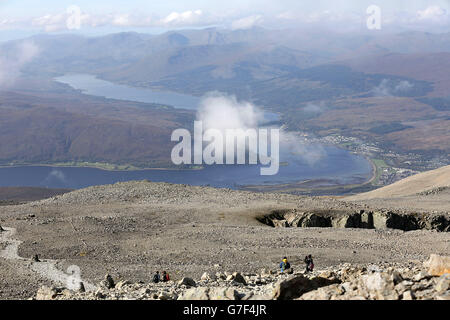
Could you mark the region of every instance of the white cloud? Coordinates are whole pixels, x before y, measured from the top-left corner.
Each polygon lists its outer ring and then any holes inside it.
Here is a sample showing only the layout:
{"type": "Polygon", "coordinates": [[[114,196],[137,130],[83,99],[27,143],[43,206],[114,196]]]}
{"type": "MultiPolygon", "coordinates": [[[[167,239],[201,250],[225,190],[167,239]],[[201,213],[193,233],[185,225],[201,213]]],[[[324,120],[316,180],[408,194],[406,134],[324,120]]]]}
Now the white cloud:
{"type": "Polygon", "coordinates": [[[63,24],[65,21],[65,14],[60,14],[52,15],[48,14],[34,19],[33,18],[32,25],[36,27],[42,28],[47,32],[57,31],[61,29],[63,24]]]}
{"type": "Polygon", "coordinates": [[[201,10],[197,10],[193,11],[189,10],[181,13],[175,12],[173,12],[163,19],[161,20],[161,24],[166,25],[172,26],[175,25],[175,26],[180,25],[192,25],[196,24],[200,22],[204,16],[203,12],[201,10]]]}
{"type": "Polygon", "coordinates": [[[65,182],[66,181],[66,177],[64,173],[61,170],[53,169],[49,175],[50,178],[54,178],[61,181],[61,182],[65,182]]]}
{"type": "Polygon", "coordinates": [[[61,184],[66,185],[68,184],[68,180],[65,174],[61,170],[57,169],[52,169],[52,171],[48,174],[46,178],[44,179],[43,184],[47,184],[56,182],[61,184]]]}
{"type": "Polygon", "coordinates": [[[0,21],[0,29],[3,26],[10,26],[14,25],[18,23],[18,20],[14,19],[6,18],[1,18],[0,21]]]}
{"type": "MultiPolygon", "coordinates": [[[[198,25],[197,26],[214,24],[218,18],[205,14],[200,10],[190,10],[183,12],[174,12],[163,18],[141,14],[119,13],[99,14],[95,15],[86,13],[80,11],[79,15],[80,27],[94,27],[105,26],[128,27],[182,27],[198,25]]],[[[18,21],[7,19],[0,20],[0,28],[4,28],[7,26],[23,27],[30,26],[46,32],[55,32],[64,30],[68,30],[67,23],[74,13],[66,12],[55,14],[48,14],[31,19],[31,21],[18,21]]]]}
{"type": "MultiPolygon", "coordinates": [[[[203,98],[200,107],[197,112],[197,120],[203,122],[203,130],[214,129],[220,131],[225,137],[227,129],[241,129],[244,131],[248,129],[256,129],[264,123],[264,111],[250,102],[237,100],[235,96],[215,92],[207,95],[203,98]]],[[[323,147],[315,145],[307,144],[298,134],[281,130],[279,135],[281,149],[286,150],[305,161],[310,165],[314,164],[325,156],[326,152],[323,147]]],[[[246,135],[242,132],[243,136],[246,135]]]]}
{"type": "MultiPolygon", "coordinates": [[[[55,32],[64,30],[68,30],[68,24],[75,14],[66,11],[65,12],[54,14],[48,14],[32,19],[31,23],[32,27],[36,27],[46,32],[55,32]]],[[[84,25],[88,25],[92,26],[96,21],[96,17],[87,14],[80,11],[77,17],[79,20],[80,26],[84,25]]]]}
{"type": "Polygon", "coordinates": [[[237,100],[235,96],[230,96],[218,93],[211,93],[205,96],[197,113],[197,119],[203,121],[204,127],[207,129],[212,128],[220,130],[231,129],[241,129],[256,128],[260,122],[264,120],[264,114],[259,108],[248,102],[242,102],[237,100]]]}
{"type": "Polygon", "coordinates": [[[287,20],[291,20],[295,19],[295,15],[291,12],[287,11],[289,12],[284,12],[279,14],[274,17],[277,19],[287,20]]]}
{"type": "Polygon", "coordinates": [[[417,13],[417,18],[420,20],[430,20],[440,22],[444,21],[444,20],[448,22],[449,17],[448,14],[447,10],[438,6],[431,6],[421,11],[419,10],[417,13]]]}
{"type": "Polygon", "coordinates": [[[113,25],[122,26],[128,26],[130,23],[130,15],[128,14],[119,14],[114,17],[112,23],[113,25]]]}
{"type": "Polygon", "coordinates": [[[405,81],[400,81],[399,84],[396,85],[394,89],[394,92],[399,93],[403,93],[407,92],[413,88],[415,86],[408,81],[404,80],[405,81]]]}
{"type": "Polygon", "coordinates": [[[14,84],[14,83],[21,74],[21,70],[25,65],[33,60],[39,53],[39,48],[31,41],[26,40],[19,43],[13,48],[7,52],[2,52],[0,56],[0,86],[4,87],[8,87],[14,84]]]}
{"type": "MultiPolygon", "coordinates": [[[[331,29],[336,31],[355,30],[361,30],[361,27],[365,28],[368,16],[365,11],[340,11],[331,9],[328,10],[308,12],[298,11],[287,11],[274,15],[273,19],[266,18],[264,22],[270,21],[273,26],[292,27],[313,27],[331,29]]],[[[448,32],[450,25],[450,15],[448,7],[435,5],[427,7],[422,10],[413,9],[405,10],[388,10],[381,6],[382,28],[389,28],[393,30],[397,29],[399,32],[406,29],[436,32],[448,32]]]]}
{"type": "Polygon", "coordinates": [[[285,150],[289,150],[289,152],[304,161],[310,166],[312,166],[318,162],[326,156],[327,152],[323,146],[319,144],[310,144],[301,137],[299,133],[282,131],[280,133],[280,141],[281,149],[285,150]]]}
{"type": "Polygon", "coordinates": [[[233,21],[230,27],[234,30],[243,29],[247,29],[260,25],[263,21],[263,16],[259,15],[252,15],[247,17],[233,21]]]}
{"type": "MultiPolygon", "coordinates": [[[[240,139],[245,139],[245,131],[249,129],[257,129],[259,124],[264,118],[264,113],[256,106],[248,102],[242,101],[238,101],[235,96],[231,96],[217,92],[213,92],[205,96],[202,100],[199,108],[197,112],[197,120],[202,122],[204,131],[214,130],[220,132],[225,137],[229,129],[239,129],[243,131],[234,132],[240,139]]],[[[246,145],[237,145],[237,153],[245,152],[246,145]]],[[[217,141],[219,150],[224,147],[217,141]]],[[[223,149],[223,153],[226,157],[226,149],[223,149]]]]}
{"type": "Polygon", "coordinates": [[[450,29],[450,14],[449,10],[439,6],[433,5],[413,13],[403,12],[397,14],[396,17],[389,19],[385,19],[385,22],[389,22],[389,24],[396,26],[400,26],[404,28],[408,29],[437,32],[448,32],[450,29]]]}
{"type": "Polygon", "coordinates": [[[381,97],[394,96],[400,94],[405,94],[407,93],[414,88],[414,84],[410,83],[409,81],[403,80],[396,83],[395,81],[387,79],[383,79],[378,86],[373,88],[371,91],[372,94],[377,97],[381,97]]]}

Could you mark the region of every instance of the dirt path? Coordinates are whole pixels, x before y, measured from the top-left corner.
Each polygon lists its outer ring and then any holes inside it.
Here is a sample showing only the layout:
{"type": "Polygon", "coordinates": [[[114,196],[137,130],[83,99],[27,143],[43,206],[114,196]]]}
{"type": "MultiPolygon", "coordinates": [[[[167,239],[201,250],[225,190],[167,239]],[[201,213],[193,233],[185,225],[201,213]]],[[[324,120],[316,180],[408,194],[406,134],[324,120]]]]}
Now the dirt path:
{"type": "Polygon", "coordinates": [[[21,258],[18,254],[19,247],[22,242],[13,238],[16,233],[16,229],[3,227],[4,231],[0,231],[0,245],[5,248],[0,251],[0,258],[13,261],[29,262],[27,265],[30,270],[51,281],[56,285],[63,286],[76,291],[79,287],[80,282],[83,282],[84,286],[87,291],[94,291],[97,287],[81,279],[81,271],[79,267],[74,265],[68,267],[67,273],[60,270],[56,267],[57,261],[46,259],[39,262],[32,261],[32,259],[21,258]]]}

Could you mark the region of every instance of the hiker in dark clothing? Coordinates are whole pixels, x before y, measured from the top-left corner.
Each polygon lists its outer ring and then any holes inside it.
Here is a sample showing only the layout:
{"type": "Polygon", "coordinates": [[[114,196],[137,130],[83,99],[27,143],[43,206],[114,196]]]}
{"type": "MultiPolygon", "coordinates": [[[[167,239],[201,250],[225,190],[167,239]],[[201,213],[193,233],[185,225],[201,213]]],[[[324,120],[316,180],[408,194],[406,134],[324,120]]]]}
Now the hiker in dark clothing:
{"type": "Polygon", "coordinates": [[[165,271],[163,271],[162,280],[163,282],[167,282],[171,280],[170,279],[169,274],[165,271]]]}
{"type": "Polygon", "coordinates": [[[161,281],[161,277],[160,276],[159,271],[156,271],[156,272],[153,277],[153,282],[155,283],[159,283],[161,281]]]}
{"type": "Polygon", "coordinates": [[[306,272],[312,272],[314,268],[314,265],[313,260],[311,255],[309,255],[305,257],[304,261],[306,265],[306,272]]]}

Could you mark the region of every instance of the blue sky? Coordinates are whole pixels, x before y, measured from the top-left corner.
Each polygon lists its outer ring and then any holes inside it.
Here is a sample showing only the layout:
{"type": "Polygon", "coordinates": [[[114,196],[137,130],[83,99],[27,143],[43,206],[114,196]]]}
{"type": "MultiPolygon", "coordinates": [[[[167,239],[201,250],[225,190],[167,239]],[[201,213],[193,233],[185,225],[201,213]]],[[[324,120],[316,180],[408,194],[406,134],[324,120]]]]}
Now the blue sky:
{"type": "Polygon", "coordinates": [[[69,32],[92,33],[103,33],[113,31],[133,31],[160,32],[168,29],[219,26],[227,28],[246,28],[256,26],[272,28],[299,27],[307,25],[336,28],[343,27],[362,27],[367,17],[366,8],[371,5],[378,5],[381,10],[383,23],[387,28],[410,29],[420,29],[439,32],[450,31],[450,0],[319,0],[279,0],[275,1],[261,0],[189,0],[130,0],[126,1],[104,0],[0,0],[0,36],[24,33],[46,33],[67,32],[67,20],[70,15],[67,10],[71,6],[75,5],[80,11],[81,28],[73,29],[69,32]]]}

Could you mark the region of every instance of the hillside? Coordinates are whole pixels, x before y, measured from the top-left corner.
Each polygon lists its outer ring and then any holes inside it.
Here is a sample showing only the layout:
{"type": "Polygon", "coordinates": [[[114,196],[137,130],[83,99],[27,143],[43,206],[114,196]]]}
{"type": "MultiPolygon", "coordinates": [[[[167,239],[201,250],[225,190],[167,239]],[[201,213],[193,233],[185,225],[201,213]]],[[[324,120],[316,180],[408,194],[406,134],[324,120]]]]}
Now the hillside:
{"type": "Polygon", "coordinates": [[[0,187],[0,203],[10,201],[16,202],[33,201],[49,198],[66,193],[72,191],[69,189],[54,189],[34,187],[0,187]]]}
{"type": "Polygon", "coordinates": [[[372,73],[379,73],[402,76],[432,82],[434,86],[431,96],[444,96],[448,95],[448,88],[450,84],[450,78],[448,74],[450,67],[450,52],[439,52],[435,53],[422,53],[408,54],[392,53],[377,55],[369,55],[342,62],[344,64],[349,66],[358,71],[372,73]]]}
{"type": "Polygon", "coordinates": [[[211,91],[223,92],[278,113],[287,130],[306,132],[320,138],[341,142],[345,139],[357,137],[358,143],[346,143],[345,147],[370,158],[384,160],[391,167],[420,171],[448,164],[450,148],[450,110],[448,69],[450,60],[449,34],[428,34],[421,32],[371,35],[327,34],[294,30],[268,30],[261,28],[235,30],[207,29],[173,31],[157,35],[122,33],[93,37],[70,35],[41,35],[0,44],[0,57],[13,58],[22,44],[30,42],[39,49],[39,54],[21,69],[21,75],[14,85],[2,91],[0,97],[0,113],[4,121],[0,124],[9,131],[0,136],[0,163],[10,163],[14,158],[21,162],[104,162],[122,165],[161,166],[169,159],[171,146],[166,139],[174,128],[191,127],[194,113],[165,107],[89,97],[52,81],[55,76],[70,73],[88,73],[116,83],[199,96],[211,91]],[[46,142],[44,147],[36,148],[36,141],[46,142]],[[30,121],[30,114],[41,122],[30,121]]]}
{"type": "Polygon", "coordinates": [[[53,88],[49,92],[31,91],[33,82],[29,82],[28,91],[0,91],[0,164],[7,165],[12,163],[17,164],[66,162],[95,162],[149,167],[170,164],[170,152],[171,148],[170,135],[173,130],[190,124],[194,116],[193,112],[157,105],[97,98],[81,94],[69,89],[58,91],[53,88]]]}
{"type": "Polygon", "coordinates": [[[1,225],[8,232],[0,232],[2,239],[0,246],[9,249],[0,253],[0,298],[18,297],[27,298],[34,296],[39,286],[65,286],[54,277],[70,266],[80,266],[84,283],[99,283],[108,272],[115,279],[126,279],[132,282],[143,281],[149,283],[154,270],[167,270],[176,280],[186,277],[200,278],[204,271],[214,275],[218,270],[245,273],[255,273],[262,269],[277,270],[281,258],[287,255],[296,271],[304,268],[303,259],[308,253],[313,255],[316,267],[321,270],[344,263],[358,264],[391,263],[418,260],[425,261],[432,253],[449,256],[448,234],[450,218],[448,213],[429,214],[432,208],[408,210],[389,210],[362,202],[357,204],[321,197],[303,197],[283,194],[257,193],[143,181],[133,181],[78,190],[48,199],[17,206],[0,207],[1,225]],[[30,263],[30,258],[37,254],[42,262],[30,263]],[[51,268],[51,273],[41,271],[47,267],[51,268]],[[29,274],[27,281],[23,281],[23,274],[29,274]]]}
{"type": "Polygon", "coordinates": [[[446,166],[438,169],[422,173],[412,176],[388,186],[369,192],[345,198],[346,200],[355,201],[377,199],[385,199],[406,197],[435,192],[444,191],[448,188],[450,188],[450,166],[446,166]]]}

